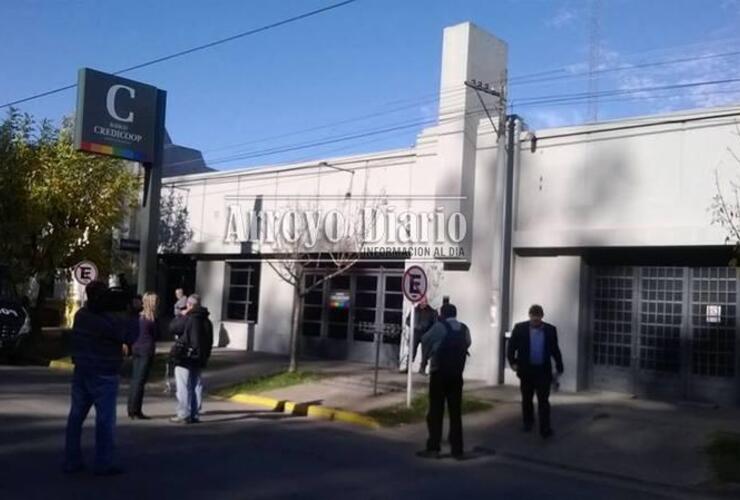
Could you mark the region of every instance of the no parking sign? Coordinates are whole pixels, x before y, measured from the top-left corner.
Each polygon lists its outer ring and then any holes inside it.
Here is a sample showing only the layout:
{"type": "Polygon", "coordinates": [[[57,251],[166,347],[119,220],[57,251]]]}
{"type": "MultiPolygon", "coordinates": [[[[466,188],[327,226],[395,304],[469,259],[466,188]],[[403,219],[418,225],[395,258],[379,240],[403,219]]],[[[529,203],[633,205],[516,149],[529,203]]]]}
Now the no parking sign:
{"type": "Polygon", "coordinates": [[[425,297],[427,290],[428,283],[426,273],[420,266],[415,265],[408,268],[403,275],[402,286],[403,292],[406,298],[413,303],[417,303],[425,297]]]}
{"type": "Polygon", "coordinates": [[[411,408],[412,390],[412,386],[413,338],[413,333],[415,322],[415,304],[422,300],[426,296],[428,284],[426,273],[420,266],[414,265],[408,268],[403,275],[402,284],[402,288],[404,295],[411,303],[410,322],[407,349],[407,394],[406,403],[407,407],[411,408]]]}
{"type": "Polygon", "coordinates": [[[92,261],[84,260],[77,264],[74,268],[73,274],[75,281],[84,286],[97,279],[98,277],[98,268],[92,261]]]}

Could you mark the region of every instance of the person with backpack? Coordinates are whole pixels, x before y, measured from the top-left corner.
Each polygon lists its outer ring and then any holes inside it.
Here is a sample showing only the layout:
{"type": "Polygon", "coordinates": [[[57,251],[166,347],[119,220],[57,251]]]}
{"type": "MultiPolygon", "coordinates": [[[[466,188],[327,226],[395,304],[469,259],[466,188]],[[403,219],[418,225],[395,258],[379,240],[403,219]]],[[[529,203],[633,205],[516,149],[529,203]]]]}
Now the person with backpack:
{"type": "Polygon", "coordinates": [[[200,423],[199,415],[202,403],[202,371],[206,366],[211,353],[213,341],[213,327],[209,317],[209,311],[201,305],[200,295],[193,294],[188,297],[185,315],[187,317],[182,335],[178,338],[173,348],[176,388],[177,414],[169,420],[174,423],[200,423]]]}
{"type": "MultiPolygon", "coordinates": [[[[415,305],[414,324],[412,329],[410,325],[410,312],[407,316],[405,322],[406,327],[403,331],[399,352],[400,356],[399,365],[399,372],[405,373],[409,367],[409,363],[413,364],[416,358],[418,348],[424,335],[436,322],[438,318],[437,312],[429,304],[425,296],[415,305]],[[410,356],[408,352],[408,336],[411,332],[413,329],[412,352],[410,356]]],[[[420,364],[419,373],[424,374],[426,370],[426,365],[422,356],[422,363],[420,364]]]]}
{"type": "Polygon", "coordinates": [[[427,415],[428,437],[425,450],[418,452],[417,455],[424,458],[439,458],[440,454],[445,402],[447,406],[450,421],[449,430],[449,441],[453,458],[460,460],[464,459],[461,409],[462,404],[463,372],[471,341],[469,327],[457,320],[457,308],[452,304],[446,303],[441,307],[439,319],[422,338],[422,361],[429,361],[430,380],[429,385],[429,407],[427,415]]]}

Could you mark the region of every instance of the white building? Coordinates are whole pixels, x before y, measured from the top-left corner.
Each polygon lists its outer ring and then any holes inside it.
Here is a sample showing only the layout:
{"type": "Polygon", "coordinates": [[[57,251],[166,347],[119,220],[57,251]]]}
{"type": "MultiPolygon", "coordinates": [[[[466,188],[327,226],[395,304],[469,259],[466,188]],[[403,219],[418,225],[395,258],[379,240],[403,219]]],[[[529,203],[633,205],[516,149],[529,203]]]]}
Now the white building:
{"type": "MultiPolygon", "coordinates": [[[[395,240],[389,234],[378,246],[406,247],[415,255],[408,259],[367,258],[305,297],[301,341],[303,353],[371,361],[373,331],[384,330],[383,362],[390,366],[397,358],[397,339],[405,312],[400,287],[401,273],[414,261],[422,262],[432,277],[431,302],[437,307],[445,294],[457,305],[459,318],[470,326],[473,343],[465,376],[494,383],[515,381],[512,373],[502,365],[505,331],[524,319],[531,303],[543,305],[547,320],[557,326],[566,369],[561,385],[567,390],[612,389],[673,398],[737,403],[740,399],[740,337],[737,325],[737,271],[727,265],[730,255],[722,229],[711,225],[708,210],[715,192],[715,168],[727,180],[736,174],[726,148],[737,143],[735,123],[740,117],[740,107],[647,117],[569,128],[537,131],[535,144],[530,133],[517,130],[514,152],[509,302],[506,298],[506,154],[474,91],[463,86],[465,81],[502,82],[507,70],[507,44],[467,23],[445,29],[438,125],[423,130],[413,148],[360,156],[323,159],[308,163],[189,175],[167,179],[164,185],[186,191],[194,238],[183,255],[171,261],[161,275],[167,282],[190,271],[190,286],[203,296],[223,345],[280,353],[288,350],[293,292],[266,261],[277,248],[264,241],[264,233],[248,235],[250,211],[334,209],[346,214],[364,206],[389,212],[440,213],[446,222],[455,215],[456,237],[424,244],[395,240]],[[455,249],[457,258],[436,259],[433,252],[455,249]],[[464,218],[467,231],[460,242],[459,225],[464,218]]],[[[486,104],[493,109],[497,99],[486,95],[486,104]]]]}

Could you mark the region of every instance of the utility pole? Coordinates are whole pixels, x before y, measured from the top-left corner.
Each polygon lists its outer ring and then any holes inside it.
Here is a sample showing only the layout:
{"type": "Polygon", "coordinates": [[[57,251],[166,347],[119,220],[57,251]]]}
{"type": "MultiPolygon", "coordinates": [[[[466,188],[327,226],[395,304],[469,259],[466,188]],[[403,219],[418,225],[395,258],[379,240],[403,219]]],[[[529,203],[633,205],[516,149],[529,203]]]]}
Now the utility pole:
{"type": "Polygon", "coordinates": [[[464,82],[465,86],[474,90],[498,138],[503,131],[501,125],[503,124],[506,105],[505,91],[502,84],[501,90],[497,90],[488,83],[486,83],[473,79],[464,82]],[[483,93],[496,97],[499,102],[498,108],[499,114],[499,126],[497,127],[486,104],[481,95],[483,93]]]}
{"type": "Polygon", "coordinates": [[[504,123],[506,130],[506,143],[504,149],[506,156],[506,164],[502,256],[501,281],[501,309],[499,334],[499,360],[498,383],[503,385],[504,379],[506,356],[506,330],[510,320],[511,296],[512,239],[513,222],[513,191],[517,127],[520,117],[515,114],[506,114],[506,105],[505,88],[502,84],[500,92],[494,89],[489,84],[474,80],[465,81],[466,86],[475,90],[478,97],[498,138],[504,133],[504,123]],[[499,98],[499,127],[496,126],[490,113],[482,97],[481,92],[499,98]]]}
{"type": "Polygon", "coordinates": [[[504,227],[503,236],[501,312],[499,338],[500,342],[498,383],[503,385],[504,379],[506,356],[505,348],[506,342],[506,330],[510,320],[511,284],[512,242],[513,200],[513,189],[517,124],[519,117],[515,114],[509,114],[506,119],[507,126],[506,137],[506,181],[504,211],[504,227]]]}

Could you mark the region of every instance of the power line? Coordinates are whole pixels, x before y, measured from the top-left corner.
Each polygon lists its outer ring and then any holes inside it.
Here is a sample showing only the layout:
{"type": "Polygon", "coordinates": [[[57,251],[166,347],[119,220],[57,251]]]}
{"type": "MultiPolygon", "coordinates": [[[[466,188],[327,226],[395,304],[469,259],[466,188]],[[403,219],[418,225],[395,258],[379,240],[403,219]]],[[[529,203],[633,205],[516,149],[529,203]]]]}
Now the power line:
{"type": "MultiPolygon", "coordinates": [[[[316,141],[310,142],[300,143],[258,150],[249,151],[220,158],[205,162],[209,165],[213,165],[240,160],[244,160],[257,158],[306,149],[364,138],[417,127],[436,124],[438,125],[452,122],[462,118],[463,113],[458,113],[459,116],[451,116],[442,120],[434,119],[402,123],[392,126],[340,136],[330,136],[316,141]]],[[[195,161],[197,160],[186,160],[169,164],[167,166],[176,166],[195,161]]],[[[484,112],[481,108],[473,111],[467,112],[466,115],[482,114],[484,112]]]]}
{"type": "MultiPolygon", "coordinates": [[[[536,136],[537,143],[543,140],[564,138],[618,131],[666,125],[678,124],[715,119],[740,116],[740,110],[734,112],[700,116],[694,117],[685,117],[645,123],[616,126],[614,127],[596,128],[574,132],[541,136],[536,136]]],[[[534,138],[525,138],[520,142],[525,142],[532,141],[534,138]]]]}
{"type": "MultiPolygon", "coordinates": [[[[522,84],[561,79],[576,76],[589,76],[589,71],[571,73],[575,68],[580,67],[588,68],[588,62],[581,61],[549,70],[535,72],[527,74],[515,75],[509,78],[509,82],[522,84]],[[564,75],[561,73],[569,73],[564,75]]],[[[682,58],[653,61],[648,60],[634,65],[627,64],[599,70],[595,74],[617,71],[688,62],[719,57],[729,57],[739,54],[736,52],[714,52],[714,53],[682,58]]],[[[707,42],[676,45],[659,49],[647,50],[625,55],[637,55],[644,56],[648,54],[659,53],[671,54],[681,49],[680,53],[685,54],[688,48],[694,48],[699,49],[706,46],[716,46],[722,43],[722,47],[726,47],[732,42],[740,41],[740,37],[732,37],[724,39],[707,42]]]]}
{"type": "MultiPolygon", "coordinates": [[[[605,97],[635,93],[656,91],[661,90],[672,90],[705,86],[727,84],[740,82],[740,78],[729,78],[731,79],[711,80],[659,86],[643,87],[639,87],[623,89],[617,89],[600,92],[596,95],[600,97],[605,97]]],[[[591,93],[585,92],[586,93],[560,94],[523,98],[517,102],[518,105],[535,104],[547,104],[555,102],[586,99],[591,97],[591,93]]]]}
{"type": "Polygon", "coordinates": [[[522,81],[512,81],[516,86],[560,80],[576,79],[593,75],[599,76],[605,74],[623,71],[627,71],[677,64],[683,64],[712,59],[740,56],[740,51],[730,51],[721,53],[707,54],[700,56],[687,57],[674,59],[641,63],[632,65],[626,64],[601,69],[591,72],[587,71],[547,77],[535,78],[522,81]]]}
{"type": "MultiPolygon", "coordinates": [[[[651,101],[659,99],[666,99],[677,98],[684,99],[688,96],[678,96],[674,94],[660,94],[662,95],[639,96],[630,96],[618,97],[610,99],[601,99],[599,103],[613,103],[624,102],[647,101],[651,101]]],[[[526,103],[519,105],[522,107],[529,107],[546,106],[550,107],[559,106],[567,106],[584,102],[583,98],[564,101],[539,103],[526,103]]],[[[736,94],[740,96],[740,88],[730,88],[732,89],[717,90],[702,92],[701,96],[706,97],[725,94],[736,94]]]]}
{"type": "Polygon", "coordinates": [[[356,122],[387,115],[397,113],[401,111],[414,108],[420,104],[437,102],[441,99],[440,94],[445,94],[450,97],[458,97],[454,94],[461,94],[466,90],[463,86],[458,88],[431,94],[427,94],[435,97],[412,100],[390,101],[386,105],[396,102],[405,102],[409,104],[382,111],[357,116],[339,121],[327,123],[303,129],[296,130],[282,134],[264,137],[248,141],[218,147],[201,151],[204,153],[208,152],[221,151],[258,143],[267,142],[274,140],[320,130],[350,123],[356,122]]]}
{"type": "MultiPolygon", "coordinates": [[[[206,161],[207,164],[212,165],[275,155],[294,151],[314,148],[326,145],[354,140],[436,123],[442,124],[449,121],[448,114],[451,120],[458,119],[454,116],[460,112],[461,108],[445,113],[443,113],[436,119],[397,123],[378,129],[364,129],[351,134],[327,136],[313,141],[274,146],[268,148],[244,151],[206,161]]],[[[599,92],[599,97],[607,97],[633,94],[651,91],[698,87],[703,86],[723,84],[730,82],[740,82],[740,79],[696,82],[666,86],[644,87],[599,92]]],[[[516,104],[522,107],[574,104],[586,101],[591,96],[587,93],[578,93],[576,94],[562,94],[529,98],[531,100],[516,104]]],[[[186,160],[169,164],[169,166],[176,166],[201,161],[197,160],[186,160]]],[[[483,113],[483,108],[478,108],[469,113],[483,113]]]]}
{"type": "MultiPolygon", "coordinates": [[[[734,117],[740,116],[740,111],[729,113],[718,113],[714,114],[680,118],[644,123],[584,130],[576,132],[550,135],[546,136],[536,136],[537,143],[542,140],[583,136],[601,133],[666,125],[734,117]]],[[[301,165],[274,171],[265,171],[259,167],[245,172],[220,172],[225,178],[217,179],[222,184],[233,184],[229,177],[261,177],[276,175],[283,181],[287,178],[296,177],[302,177],[306,180],[324,175],[330,175],[332,172],[300,172],[318,167],[318,163],[313,163],[309,165],[301,165]]],[[[416,154],[411,153],[400,155],[371,156],[349,159],[336,163],[343,165],[366,163],[355,168],[364,169],[408,166],[410,162],[373,164],[369,163],[385,160],[398,160],[403,157],[414,158],[416,154]]],[[[208,192],[208,195],[233,193],[237,191],[236,186],[208,192]]],[[[250,190],[267,186],[273,186],[277,180],[272,179],[263,183],[249,186],[250,190]]],[[[187,185],[198,185],[209,180],[206,178],[190,180],[187,185]]],[[[165,181],[164,185],[175,185],[175,181],[165,181]]],[[[522,143],[531,141],[531,138],[522,139],[522,143]]],[[[727,125],[734,121],[725,121],[727,125]]]]}
{"type": "MultiPolygon", "coordinates": [[[[263,32],[345,6],[359,0],[346,0],[341,2],[285,19],[231,36],[154,59],[119,70],[112,74],[118,75],[184,56],[199,51],[263,32]]],[[[68,85],[20,99],[4,104],[0,105],[0,109],[12,106],[57,93],[74,88],[78,85],[76,84],[68,85]]]]}
{"type": "MultiPolygon", "coordinates": [[[[402,110],[415,107],[419,103],[440,101],[440,94],[450,97],[458,93],[462,99],[462,93],[467,89],[464,87],[443,89],[439,94],[429,94],[437,96],[430,99],[391,101],[395,102],[410,102],[410,104],[387,110],[308,128],[277,135],[262,138],[203,151],[203,153],[228,149],[275,140],[333,127],[344,124],[395,113],[402,110]]],[[[525,107],[548,104],[577,103],[590,98],[591,93],[580,93],[576,94],[561,94],[524,98],[514,101],[516,105],[525,107]]],[[[618,89],[599,93],[598,97],[608,97],[635,93],[713,85],[717,85],[734,81],[735,80],[715,80],[667,86],[643,87],[628,89],[618,89]]],[[[222,163],[242,159],[242,153],[234,153],[234,157],[217,158],[215,162],[222,163]]],[[[679,61],[693,60],[697,58],[684,58],[679,61]]],[[[433,123],[431,120],[427,122],[418,123],[418,125],[433,123]]],[[[604,102],[618,102],[616,99],[604,102]]],[[[198,160],[187,160],[184,162],[194,162],[198,160]]],[[[659,64],[668,63],[668,61],[664,61],[659,64]]]]}

